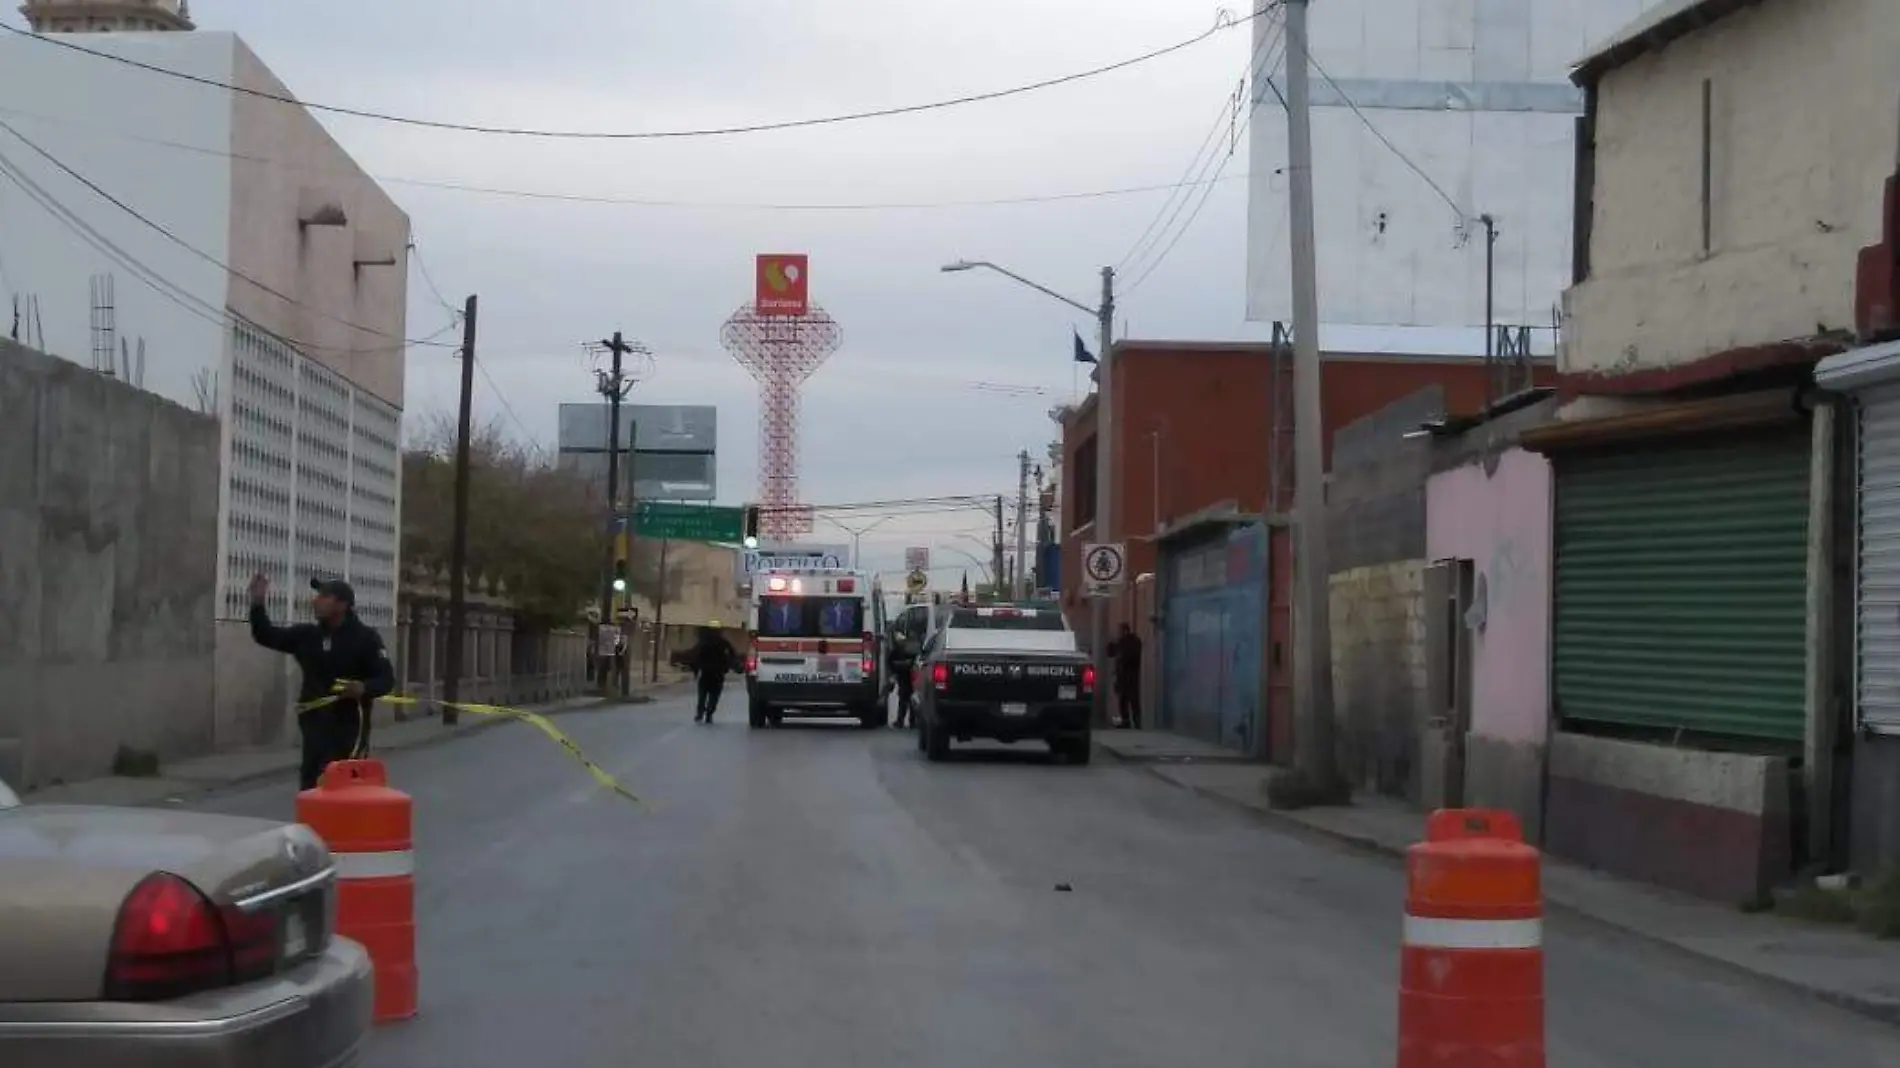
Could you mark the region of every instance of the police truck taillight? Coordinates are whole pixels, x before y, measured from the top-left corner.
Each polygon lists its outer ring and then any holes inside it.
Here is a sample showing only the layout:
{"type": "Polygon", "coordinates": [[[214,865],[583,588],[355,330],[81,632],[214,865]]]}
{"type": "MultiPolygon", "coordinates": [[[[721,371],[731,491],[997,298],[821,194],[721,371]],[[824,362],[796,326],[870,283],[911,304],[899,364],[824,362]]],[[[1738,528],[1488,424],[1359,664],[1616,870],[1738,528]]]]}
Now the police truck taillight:
{"type": "Polygon", "coordinates": [[[932,664],[931,673],[932,685],[938,691],[944,691],[948,689],[949,673],[948,665],[942,663],[932,664]]]}
{"type": "Polygon", "coordinates": [[[200,891],[178,876],[161,872],[149,876],[136,885],[120,907],[110,948],[104,987],[105,999],[117,1001],[147,1001],[171,999],[269,975],[274,968],[277,954],[277,927],[273,913],[246,914],[234,909],[219,910],[200,891]]]}
{"type": "Polygon", "coordinates": [[[1081,679],[1081,687],[1084,694],[1092,695],[1095,689],[1096,681],[1096,668],[1092,665],[1085,665],[1082,670],[1081,679]]]}
{"type": "Polygon", "coordinates": [[[756,675],[758,668],[758,657],[756,652],[749,652],[746,657],[745,662],[745,670],[748,675],[756,675]]]}

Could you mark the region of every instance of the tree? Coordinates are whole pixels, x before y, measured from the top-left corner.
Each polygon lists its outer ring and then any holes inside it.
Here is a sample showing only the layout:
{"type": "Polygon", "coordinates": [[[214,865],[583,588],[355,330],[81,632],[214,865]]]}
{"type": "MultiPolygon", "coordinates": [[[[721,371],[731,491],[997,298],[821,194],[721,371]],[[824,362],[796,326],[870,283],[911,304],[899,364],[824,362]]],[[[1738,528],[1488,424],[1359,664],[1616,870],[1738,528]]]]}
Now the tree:
{"type": "MultiPolygon", "coordinates": [[[[467,562],[471,574],[504,581],[521,623],[532,628],[570,624],[599,596],[603,565],[609,545],[602,499],[581,479],[556,467],[552,457],[508,437],[500,425],[492,421],[471,431],[467,562]]],[[[455,439],[454,420],[439,415],[425,422],[403,452],[403,562],[446,570],[452,542],[455,439]]]]}

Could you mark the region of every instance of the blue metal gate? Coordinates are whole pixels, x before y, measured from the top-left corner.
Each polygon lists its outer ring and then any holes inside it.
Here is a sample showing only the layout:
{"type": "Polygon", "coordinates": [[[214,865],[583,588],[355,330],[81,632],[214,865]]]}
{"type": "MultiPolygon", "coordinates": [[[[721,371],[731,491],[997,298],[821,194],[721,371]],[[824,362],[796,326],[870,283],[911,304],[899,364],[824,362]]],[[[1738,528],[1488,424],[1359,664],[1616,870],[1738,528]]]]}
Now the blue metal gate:
{"type": "Polygon", "coordinates": [[[1253,755],[1260,752],[1265,690],[1261,651],[1267,573],[1264,527],[1249,524],[1209,538],[1185,541],[1169,554],[1163,572],[1165,584],[1162,617],[1162,685],[1158,724],[1164,729],[1253,755]]]}

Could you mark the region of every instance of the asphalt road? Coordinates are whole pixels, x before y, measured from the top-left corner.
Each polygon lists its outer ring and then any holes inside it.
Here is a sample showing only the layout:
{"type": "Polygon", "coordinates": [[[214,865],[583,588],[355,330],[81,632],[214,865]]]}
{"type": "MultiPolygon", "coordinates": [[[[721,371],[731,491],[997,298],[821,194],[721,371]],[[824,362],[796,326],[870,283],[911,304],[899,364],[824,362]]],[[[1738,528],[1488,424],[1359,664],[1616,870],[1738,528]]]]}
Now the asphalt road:
{"type": "MultiPolygon", "coordinates": [[[[1115,1068],[1364,1068],[1392,1063],[1401,875],[1394,863],[1293,835],[1120,766],[1056,766],[1026,749],[926,765],[906,732],[816,726],[749,732],[733,693],[715,726],[694,726],[686,700],[564,716],[558,721],[587,752],[651,802],[645,811],[602,791],[553,744],[517,725],[393,757],[393,779],[417,798],[422,1015],[376,1034],[367,1068],[598,1068],[602,1066],[852,1068],[1115,1068]]],[[[1547,933],[1552,1068],[1784,1068],[1900,1064],[1900,1032],[1699,966],[1585,922],[1554,918],[1547,933]]],[[[292,786],[284,782],[202,799],[204,809],[288,817],[292,786]]]]}

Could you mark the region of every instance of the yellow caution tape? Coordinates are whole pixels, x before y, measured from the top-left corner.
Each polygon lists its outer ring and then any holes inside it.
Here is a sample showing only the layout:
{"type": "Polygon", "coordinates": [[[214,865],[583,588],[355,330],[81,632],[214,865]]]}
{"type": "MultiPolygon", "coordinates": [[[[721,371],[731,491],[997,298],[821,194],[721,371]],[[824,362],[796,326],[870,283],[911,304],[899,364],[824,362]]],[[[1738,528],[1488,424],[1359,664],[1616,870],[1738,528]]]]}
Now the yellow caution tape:
{"type": "MultiPolygon", "coordinates": [[[[559,745],[585,769],[600,786],[644,808],[645,802],[626,788],[610,773],[588,758],[575,742],[557,727],[545,715],[510,707],[435,700],[396,695],[389,695],[373,699],[395,705],[421,706],[429,703],[474,715],[514,719],[528,724],[559,745]]],[[[294,709],[299,714],[336,703],[343,698],[342,691],[349,680],[339,680],[332,695],[297,704],[294,709]]]]}

